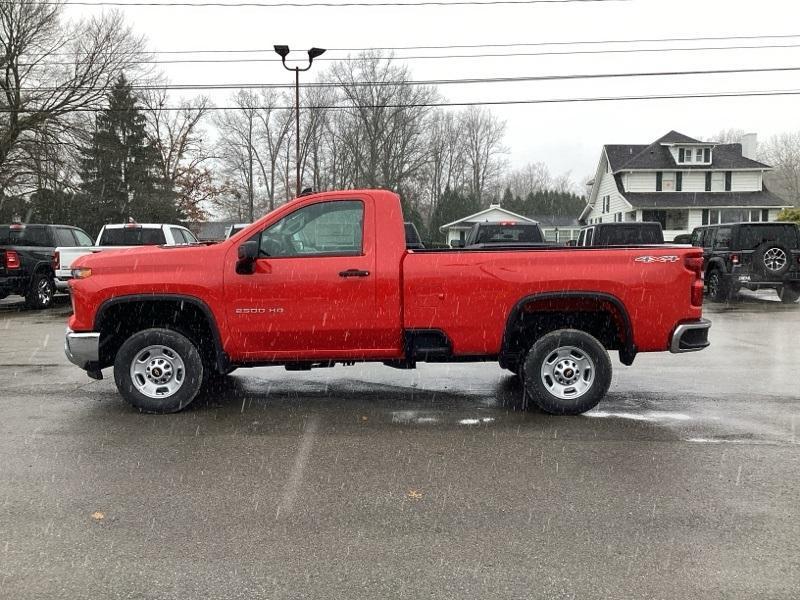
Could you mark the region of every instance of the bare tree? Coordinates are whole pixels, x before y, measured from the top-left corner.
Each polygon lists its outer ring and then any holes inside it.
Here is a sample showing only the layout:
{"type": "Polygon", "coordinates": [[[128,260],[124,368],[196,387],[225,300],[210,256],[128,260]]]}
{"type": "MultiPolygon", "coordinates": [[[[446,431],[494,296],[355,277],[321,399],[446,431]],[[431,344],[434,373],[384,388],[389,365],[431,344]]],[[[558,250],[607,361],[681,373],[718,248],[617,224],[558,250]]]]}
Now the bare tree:
{"type": "Polygon", "coordinates": [[[140,56],[142,41],[132,35],[119,12],[112,12],[67,25],[61,21],[62,5],[33,1],[0,3],[0,100],[0,185],[6,188],[19,182],[19,163],[25,144],[32,144],[45,126],[69,128],[63,118],[78,111],[100,107],[104,101],[106,93],[122,72],[131,67],[140,56]]]}
{"type": "Polygon", "coordinates": [[[762,146],[761,153],[765,162],[773,167],[774,171],[766,174],[767,182],[771,189],[787,201],[800,207],[800,131],[795,131],[773,136],[762,146]]]}
{"type": "Polygon", "coordinates": [[[553,178],[547,166],[541,162],[533,162],[513,171],[508,176],[506,186],[512,193],[515,197],[524,198],[530,193],[550,189],[553,185],[553,178]]]}
{"type": "Polygon", "coordinates": [[[505,122],[501,121],[486,108],[473,106],[466,109],[460,116],[460,130],[464,144],[466,165],[470,175],[470,191],[476,199],[483,202],[485,193],[489,187],[496,183],[504,168],[503,155],[507,153],[507,149],[503,145],[505,129],[505,122]]]}
{"type": "Polygon", "coordinates": [[[202,96],[189,100],[180,100],[179,110],[168,109],[170,100],[165,88],[151,88],[143,97],[144,112],[147,120],[148,132],[160,157],[160,165],[163,179],[170,184],[175,192],[179,208],[190,220],[201,220],[205,216],[204,204],[213,199],[216,192],[209,167],[211,154],[204,139],[201,123],[207,114],[210,104],[208,98],[202,96]]]}
{"type": "MultiPolygon", "coordinates": [[[[237,192],[232,195],[245,203],[247,217],[252,221],[254,219],[255,207],[257,158],[255,146],[258,122],[257,114],[258,110],[256,97],[253,93],[241,90],[233,96],[232,101],[237,108],[218,112],[214,121],[221,134],[217,146],[217,155],[227,182],[237,192]]],[[[241,219],[241,208],[238,213],[241,219]]]]}
{"type": "Polygon", "coordinates": [[[726,144],[741,143],[742,138],[746,134],[745,130],[737,128],[729,128],[721,130],[715,135],[709,138],[710,141],[722,144],[726,144]]]}
{"type": "Polygon", "coordinates": [[[339,86],[343,108],[336,112],[336,124],[339,140],[345,153],[349,154],[349,167],[354,170],[349,178],[358,186],[381,187],[398,190],[427,163],[427,150],[424,125],[429,106],[437,97],[436,90],[426,86],[409,85],[409,72],[405,66],[399,66],[376,51],[361,54],[354,60],[334,64],[329,78],[339,86]]]}

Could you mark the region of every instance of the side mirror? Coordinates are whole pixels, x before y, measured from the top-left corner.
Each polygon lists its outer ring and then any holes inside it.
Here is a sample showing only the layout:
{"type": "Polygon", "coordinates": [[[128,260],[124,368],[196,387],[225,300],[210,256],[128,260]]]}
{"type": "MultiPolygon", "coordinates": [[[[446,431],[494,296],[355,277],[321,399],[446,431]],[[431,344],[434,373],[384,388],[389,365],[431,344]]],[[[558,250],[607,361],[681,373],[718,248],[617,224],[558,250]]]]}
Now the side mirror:
{"type": "Polygon", "coordinates": [[[466,245],[465,244],[464,240],[456,239],[457,240],[452,240],[450,244],[452,248],[462,248],[466,245]]]}
{"type": "Polygon", "coordinates": [[[238,248],[238,260],[236,264],[236,272],[239,274],[252,274],[254,270],[254,264],[259,252],[259,244],[255,241],[248,241],[241,244],[238,248]]]}

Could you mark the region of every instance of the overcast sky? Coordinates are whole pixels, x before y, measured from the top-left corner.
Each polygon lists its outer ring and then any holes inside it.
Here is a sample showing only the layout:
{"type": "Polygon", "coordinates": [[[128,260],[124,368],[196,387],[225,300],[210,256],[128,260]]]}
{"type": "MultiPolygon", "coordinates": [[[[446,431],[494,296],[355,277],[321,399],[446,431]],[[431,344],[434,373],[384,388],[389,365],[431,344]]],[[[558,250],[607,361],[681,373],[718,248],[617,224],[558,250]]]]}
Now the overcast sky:
{"type": "MultiPolygon", "coordinates": [[[[531,5],[295,8],[129,7],[122,9],[136,32],[145,35],[151,50],[237,50],[268,49],[277,43],[304,50],[310,47],[343,48],[563,42],[694,37],[792,35],[796,38],[668,43],[557,46],[486,49],[403,51],[396,55],[465,54],[737,45],[782,45],[790,48],[556,55],[481,58],[413,59],[407,62],[415,79],[431,79],[774,67],[800,67],[800,1],[796,0],[624,0],[616,2],[583,2],[531,5]]],[[[603,143],[648,143],[671,129],[706,139],[721,129],[739,128],[758,133],[760,141],[780,131],[800,129],[800,96],[778,96],[762,98],[722,98],[498,106],[491,109],[506,122],[510,163],[516,166],[532,161],[544,161],[555,174],[569,170],[577,181],[592,175],[603,143]]],[[[439,91],[450,101],[474,101],[800,89],[800,70],[778,73],[709,75],[441,86],[439,91]]],[[[168,64],[160,65],[172,84],[262,83],[293,82],[292,75],[275,62],[231,64],[168,64]]],[[[67,14],[73,18],[99,12],[100,8],[69,6],[67,14]]],[[[302,78],[310,80],[331,64],[320,61],[302,78]]],[[[217,105],[225,104],[229,92],[209,94],[217,105]]],[[[346,52],[328,51],[324,59],[346,56],[346,52]]],[[[203,56],[160,56],[156,58],[199,58],[203,56]]],[[[246,56],[274,58],[269,52],[246,56]]],[[[216,58],[238,56],[219,54],[216,58]]]]}

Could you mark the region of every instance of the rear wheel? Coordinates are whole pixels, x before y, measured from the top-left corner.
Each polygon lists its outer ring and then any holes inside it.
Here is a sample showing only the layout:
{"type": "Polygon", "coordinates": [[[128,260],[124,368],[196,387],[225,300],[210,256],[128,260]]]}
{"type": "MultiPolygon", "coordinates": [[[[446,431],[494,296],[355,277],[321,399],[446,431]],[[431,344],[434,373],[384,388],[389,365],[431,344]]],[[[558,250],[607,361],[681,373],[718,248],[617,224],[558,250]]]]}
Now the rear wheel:
{"type": "Polygon", "coordinates": [[[608,353],[599,341],[591,335],[580,330],[564,329],[552,332],[537,340],[528,353],[521,369],[524,379],[524,392],[533,403],[545,412],[562,415],[574,415],[583,413],[595,407],[605,395],[611,383],[612,367],[608,353]]]}
{"type": "Polygon", "coordinates": [[[783,303],[789,304],[797,302],[800,297],[800,287],[796,288],[792,287],[788,285],[784,285],[780,291],[779,295],[782,302],[783,303]]]}
{"type": "Polygon", "coordinates": [[[36,273],[33,277],[29,289],[25,296],[25,302],[28,307],[34,309],[45,309],[51,305],[55,294],[55,284],[51,275],[47,273],[36,273]]]}
{"type": "Polygon", "coordinates": [[[709,297],[714,301],[719,302],[726,302],[730,296],[730,287],[724,279],[719,269],[712,269],[708,274],[706,278],[706,285],[709,297]]]}
{"type": "Polygon", "coordinates": [[[148,329],[136,333],[126,340],[117,353],[114,365],[114,377],[118,390],[127,401],[142,412],[155,413],[172,413],[183,409],[195,399],[204,381],[202,359],[195,345],[185,335],[166,329],[148,329]]]}

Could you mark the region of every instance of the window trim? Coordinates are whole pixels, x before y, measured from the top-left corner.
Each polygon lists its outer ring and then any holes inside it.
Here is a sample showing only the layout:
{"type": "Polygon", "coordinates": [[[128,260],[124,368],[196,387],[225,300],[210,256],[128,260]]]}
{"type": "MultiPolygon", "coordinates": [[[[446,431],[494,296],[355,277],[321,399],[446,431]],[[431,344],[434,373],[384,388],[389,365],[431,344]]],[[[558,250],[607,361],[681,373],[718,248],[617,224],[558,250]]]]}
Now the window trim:
{"type": "Polygon", "coordinates": [[[259,249],[257,260],[300,259],[324,257],[322,258],[337,257],[349,257],[366,256],[364,244],[364,232],[367,214],[367,204],[362,198],[338,198],[321,200],[302,205],[294,210],[287,212],[264,228],[249,238],[247,241],[257,241],[259,249]],[[362,208],[362,224],[361,247],[360,251],[350,251],[344,252],[340,251],[322,252],[312,254],[308,254],[285,256],[261,256],[261,237],[264,232],[298,211],[320,204],[332,204],[338,202],[357,202],[361,204],[362,208]]]}

